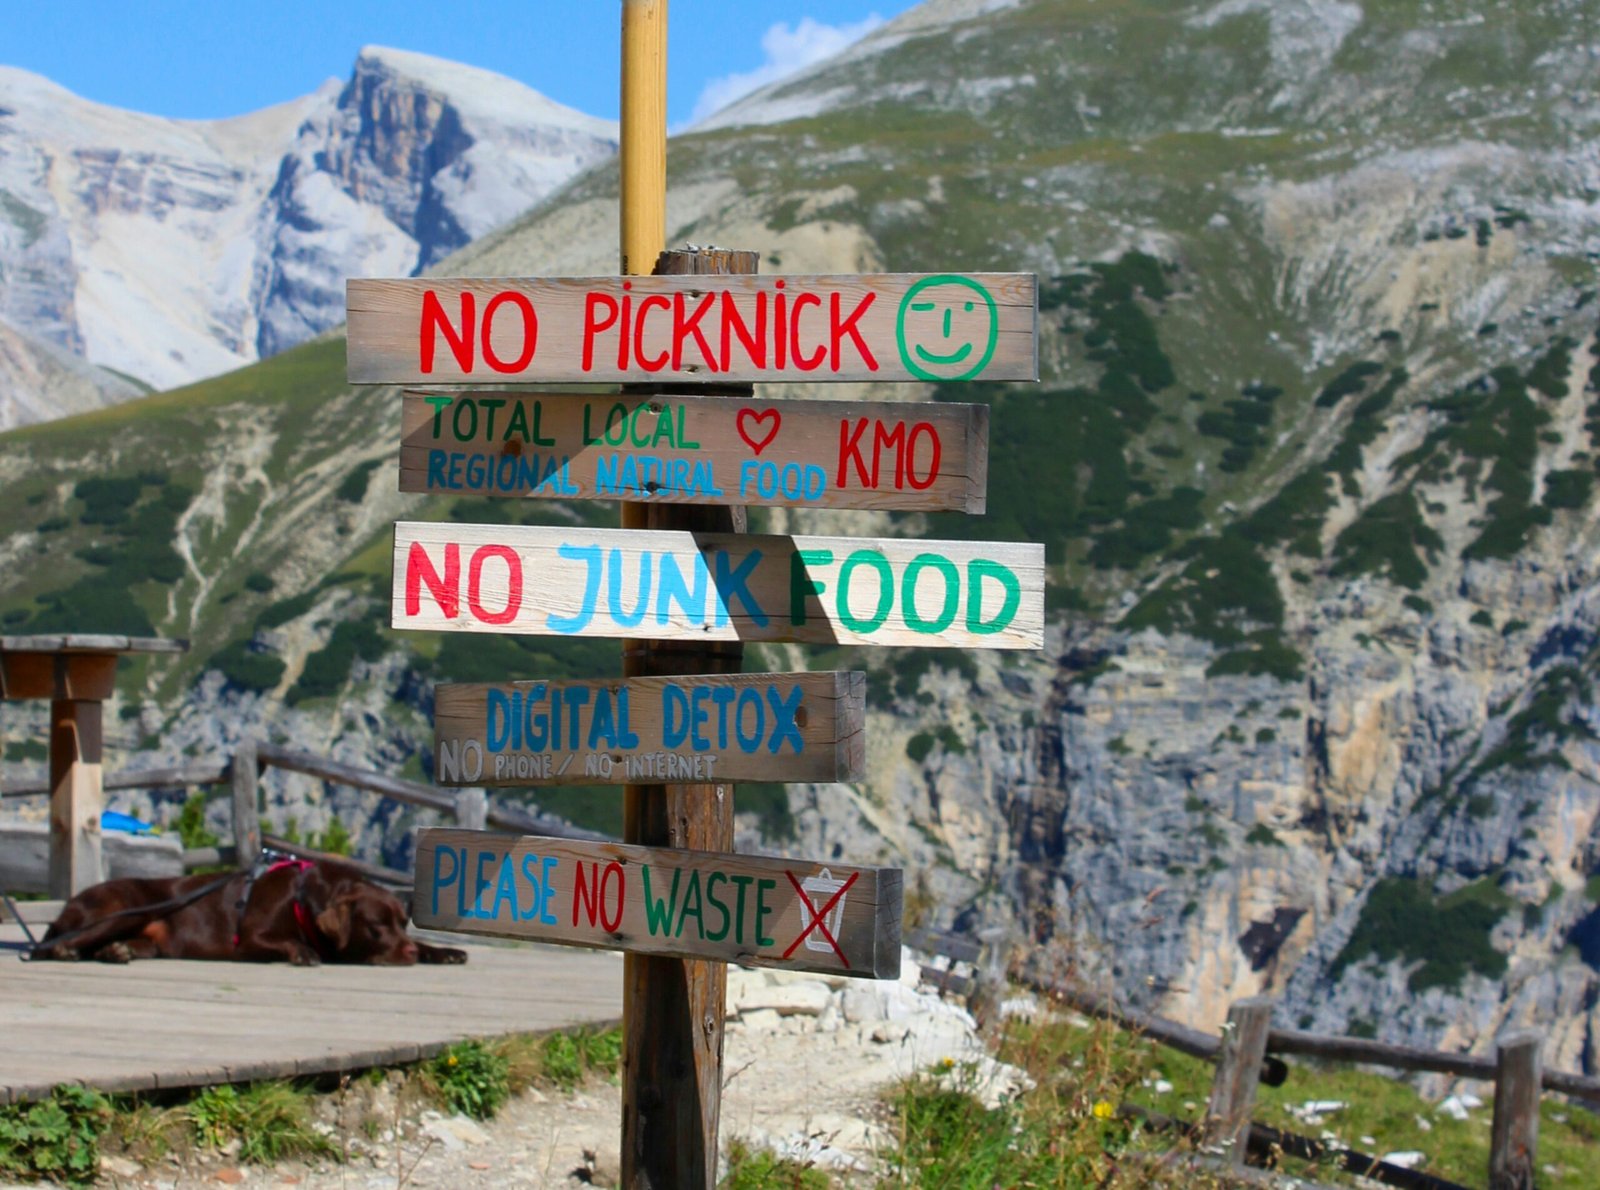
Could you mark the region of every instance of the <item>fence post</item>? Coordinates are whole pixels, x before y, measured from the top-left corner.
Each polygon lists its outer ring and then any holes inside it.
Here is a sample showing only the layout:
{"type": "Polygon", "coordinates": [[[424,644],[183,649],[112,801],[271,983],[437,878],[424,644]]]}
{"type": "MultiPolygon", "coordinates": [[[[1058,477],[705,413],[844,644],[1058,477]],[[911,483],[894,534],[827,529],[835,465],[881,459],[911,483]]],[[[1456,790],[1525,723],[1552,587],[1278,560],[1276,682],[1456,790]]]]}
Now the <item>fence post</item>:
{"type": "Polygon", "coordinates": [[[456,824],[460,829],[482,831],[487,828],[487,795],[483,788],[461,788],[456,791],[455,816],[456,824]]]}
{"type": "Polygon", "coordinates": [[[1497,1043],[1495,1087],[1489,1174],[1489,1190],[1533,1190],[1537,1142],[1541,1080],[1541,1036],[1536,1030],[1525,1029],[1506,1034],[1497,1043]]]}
{"type": "Polygon", "coordinates": [[[1244,1164],[1251,1116],[1269,1031],[1273,1002],[1270,997],[1254,997],[1231,1004],[1223,1033],[1203,1133],[1203,1145],[1222,1149],[1226,1160],[1237,1167],[1244,1164]]]}
{"type": "Polygon", "coordinates": [[[243,740],[238,746],[232,759],[231,772],[233,827],[237,866],[247,869],[255,864],[261,849],[261,837],[258,802],[258,786],[259,768],[255,740],[243,740]]]}

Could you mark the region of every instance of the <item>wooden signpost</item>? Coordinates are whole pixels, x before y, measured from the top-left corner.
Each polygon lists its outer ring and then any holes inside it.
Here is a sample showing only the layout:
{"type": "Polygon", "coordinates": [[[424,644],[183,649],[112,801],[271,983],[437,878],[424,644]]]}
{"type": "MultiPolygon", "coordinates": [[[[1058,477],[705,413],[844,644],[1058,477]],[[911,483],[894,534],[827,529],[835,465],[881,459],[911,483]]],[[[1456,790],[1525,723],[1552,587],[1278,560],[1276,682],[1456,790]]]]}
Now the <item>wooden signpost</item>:
{"type": "Polygon", "coordinates": [[[865,673],[804,672],[785,674],[707,675],[603,681],[440,685],[435,694],[435,779],[445,785],[515,786],[673,781],[854,781],[865,775],[865,673]]]}
{"type": "Polygon", "coordinates": [[[704,641],[727,640],[1016,649],[1042,647],[1044,610],[1044,547],[1035,544],[726,534],[396,522],[391,626],[406,629],[704,641]]]}
{"type": "Polygon", "coordinates": [[[988,409],[987,405],[766,401],[665,394],[651,396],[407,392],[402,406],[401,491],[560,499],[589,498],[669,503],[725,503],[983,513],[986,493],[988,409]]]}
{"type": "Polygon", "coordinates": [[[1036,380],[1037,291],[1035,275],[941,273],[761,277],[757,275],[542,278],[351,280],[347,282],[348,374],[351,383],[665,382],[1036,380]]]}
{"type": "Polygon", "coordinates": [[[733,854],[532,837],[515,838],[471,831],[428,829],[418,834],[412,919],[421,927],[657,955],[683,956],[864,978],[895,978],[900,970],[902,875],[897,869],[855,867],[733,854]]]}
{"type": "Polygon", "coordinates": [[[411,391],[404,397],[400,490],[484,497],[622,500],[622,530],[397,522],[390,623],[404,629],[624,638],[622,679],[442,685],[436,693],[436,778],[449,785],[623,784],[624,843],[597,844],[430,829],[419,836],[413,916],[425,927],[623,950],[622,1184],[632,1190],[715,1185],[727,961],[881,979],[900,972],[900,871],[733,854],[733,781],[850,781],[863,775],[865,679],[861,673],[740,674],[744,640],[1012,649],[1043,646],[1044,547],[1021,543],[744,535],[742,505],[982,513],[987,475],[987,406],[754,400],[751,382],[1037,380],[1037,284],[1034,275],[960,273],[757,277],[755,253],[712,249],[665,253],[665,0],[622,0],[621,277],[356,280],[347,283],[348,373],[352,383],[629,385],[621,394],[411,391]]]}

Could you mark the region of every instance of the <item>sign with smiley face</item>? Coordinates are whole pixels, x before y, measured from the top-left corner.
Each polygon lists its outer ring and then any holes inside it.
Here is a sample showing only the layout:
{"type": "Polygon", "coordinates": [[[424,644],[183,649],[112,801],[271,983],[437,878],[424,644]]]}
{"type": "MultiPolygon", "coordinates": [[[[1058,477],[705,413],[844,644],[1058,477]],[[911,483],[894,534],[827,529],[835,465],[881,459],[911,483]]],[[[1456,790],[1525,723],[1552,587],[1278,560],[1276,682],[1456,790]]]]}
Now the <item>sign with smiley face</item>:
{"type": "Polygon", "coordinates": [[[352,383],[452,384],[466,382],[703,382],[1037,380],[1037,283],[1035,275],[938,273],[798,276],[708,275],[591,278],[350,280],[347,287],[348,373],[352,383]]]}

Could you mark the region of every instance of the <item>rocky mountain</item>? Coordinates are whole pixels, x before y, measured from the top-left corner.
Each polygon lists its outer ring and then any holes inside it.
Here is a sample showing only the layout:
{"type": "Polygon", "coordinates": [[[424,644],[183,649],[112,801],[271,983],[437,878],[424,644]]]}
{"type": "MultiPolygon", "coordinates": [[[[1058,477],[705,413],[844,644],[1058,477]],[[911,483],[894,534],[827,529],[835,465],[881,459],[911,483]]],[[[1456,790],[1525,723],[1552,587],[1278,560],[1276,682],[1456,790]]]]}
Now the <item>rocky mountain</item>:
{"type": "MultiPolygon", "coordinates": [[[[675,240],[760,248],[765,272],[1025,269],[1041,274],[1041,385],[850,388],[875,398],[982,400],[993,405],[988,516],[756,513],[764,528],[1044,541],[1051,570],[1051,625],[1043,655],[757,647],[753,664],[869,671],[869,778],[862,784],[740,790],[751,845],[905,865],[912,917],[1008,941],[1042,972],[1069,971],[1167,1013],[1215,1026],[1230,999],[1266,990],[1282,997],[1282,1022],[1447,1047],[1484,1047],[1502,1025],[1532,1021],[1552,1031],[1547,1064],[1593,1071],[1600,1009],[1600,704],[1591,685],[1600,648],[1596,259],[1600,259],[1600,165],[1594,13],[1570,3],[1177,3],[931,0],[829,62],[759,93],[672,145],[668,225],[675,240]]],[[[206,385],[0,438],[0,482],[20,516],[0,550],[0,624],[161,630],[195,639],[187,660],[128,673],[123,713],[161,755],[211,753],[254,731],[390,769],[427,770],[431,682],[616,672],[615,648],[529,638],[397,638],[380,629],[388,592],[387,524],[397,516],[524,521],[615,516],[610,507],[434,500],[394,493],[397,393],[344,386],[342,344],[327,338],[206,385]]],[[[435,266],[441,274],[584,273],[613,268],[617,175],[608,164],[435,266]]],[[[407,821],[290,781],[273,785],[272,815],[360,820],[363,845],[403,859],[407,821]]],[[[602,827],[617,795],[598,789],[538,801],[602,827]]]]}
{"type": "Polygon", "coordinates": [[[505,221],[615,149],[615,124],[574,112],[503,76],[413,53],[371,46],[360,53],[349,82],[261,112],[227,120],[179,122],[92,104],[29,72],[0,66],[0,326],[9,344],[24,336],[34,342],[24,362],[18,348],[0,353],[1,427],[47,418],[218,374],[294,345],[343,321],[344,280],[351,275],[410,275],[505,221]],[[95,367],[45,364],[52,346],[95,367]]]}

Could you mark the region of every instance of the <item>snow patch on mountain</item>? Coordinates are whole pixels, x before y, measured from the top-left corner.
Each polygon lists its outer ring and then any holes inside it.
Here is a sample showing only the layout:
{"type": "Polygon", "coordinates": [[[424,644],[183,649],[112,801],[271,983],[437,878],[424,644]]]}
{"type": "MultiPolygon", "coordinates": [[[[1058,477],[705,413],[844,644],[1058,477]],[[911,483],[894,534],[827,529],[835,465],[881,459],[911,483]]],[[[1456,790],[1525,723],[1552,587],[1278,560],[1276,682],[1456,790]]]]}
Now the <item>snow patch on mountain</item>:
{"type": "MultiPolygon", "coordinates": [[[[347,83],[331,80],[310,96],[245,116],[215,121],[170,120],[95,104],[27,71],[0,66],[0,316],[15,330],[156,388],[172,387],[232,369],[293,345],[341,322],[346,277],[414,274],[537,202],[578,172],[615,152],[617,125],[557,104],[523,84],[486,71],[407,51],[363,48],[347,83]]],[[[0,410],[0,427],[71,412],[7,362],[21,350],[0,357],[0,377],[15,393],[0,410]]]]}

